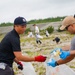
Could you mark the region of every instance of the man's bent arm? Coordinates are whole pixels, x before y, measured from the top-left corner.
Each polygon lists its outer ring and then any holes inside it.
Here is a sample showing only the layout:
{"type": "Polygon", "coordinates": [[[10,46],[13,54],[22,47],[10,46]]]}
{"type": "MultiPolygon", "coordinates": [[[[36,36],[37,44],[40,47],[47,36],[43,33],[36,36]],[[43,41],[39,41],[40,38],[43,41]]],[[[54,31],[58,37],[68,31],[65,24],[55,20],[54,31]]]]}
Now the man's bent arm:
{"type": "Polygon", "coordinates": [[[35,58],[33,57],[25,56],[21,54],[23,53],[19,52],[14,52],[15,57],[16,55],[17,60],[26,62],[35,61],[35,58]]]}
{"type": "Polygon", "coordinates": [[[74,59],[75,55],[71,55],[69,56],[64,60],[61,59],[57,61],[58,64],[61,65],[59,64],[64,64],[74,59]]]}

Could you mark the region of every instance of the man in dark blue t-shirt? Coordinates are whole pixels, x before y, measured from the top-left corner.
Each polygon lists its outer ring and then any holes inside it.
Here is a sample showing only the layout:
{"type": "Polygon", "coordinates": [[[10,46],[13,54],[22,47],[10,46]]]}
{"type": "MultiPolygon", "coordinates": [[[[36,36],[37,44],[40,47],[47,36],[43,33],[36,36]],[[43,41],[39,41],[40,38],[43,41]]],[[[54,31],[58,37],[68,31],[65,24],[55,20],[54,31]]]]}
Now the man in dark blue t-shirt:
{"type": "Polygon", "coordinates": [[[0,75],[6,75],[4,74],[10,75],[14,75],[14,73],[12,69],[9,69],[13,67],[12,66],[14,60],[17,61],[18,64],[18,59],[20,61],[29,62],[33,61],[44,62],[46,59],[46,57],[41,55],[33,57],[23,56],[21,52],[20,41],[20,36],[19,35],[24,33],[26,29],[26,25],[27,23],[25,19],[26,18],[21,17],[17,17],[14,21],[14,29],[7,34],[2,40],[0,46],[0,67],[1,65],[0,70],[0,75]]]}

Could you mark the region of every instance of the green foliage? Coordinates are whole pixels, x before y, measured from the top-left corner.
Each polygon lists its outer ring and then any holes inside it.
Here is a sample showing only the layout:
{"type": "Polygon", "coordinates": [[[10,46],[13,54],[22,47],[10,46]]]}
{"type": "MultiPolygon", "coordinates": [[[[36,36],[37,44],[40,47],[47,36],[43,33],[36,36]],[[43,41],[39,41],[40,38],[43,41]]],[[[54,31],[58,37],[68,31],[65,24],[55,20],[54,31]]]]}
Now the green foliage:
{"type": "Polygon", "coordinates": [[[27,28],[25,32],[25,34],[29,34],[27,33],[31,31],[30,28],[27,28]]]}
{"type": "Polygon", "coordinates": [[[57,31],[60,32],[61,32],[60,27],[62,26],[60,25],[59,24],[57,31]]]}
{"type": "Polygon", "coordinates": [[[45,34],[45,29],[41,30],[40,29],[40,34],[43,35],[45,34]]]}
{"type": "Polygon", "coordinates": [[[28,21],[28,24],[41,23],[54,22],[61,21],[61,20],[65,18],[63,17],[57,17],[53,18],[52,16],[52,18],[40,19],[37,20],[37,19],[32,20],[28,21]]]}
{"type": "Polygon", "coordinates": [[[41,30],[40,29],[40,34],[43,35],[47,34],[46,33],[46,29],[49,33],[52,33],[54,31],[54,27],[53,26],[49,26],[48,28],[41,30]]]}
{"type": "Polygon", "coordinates": [[[61,32],[66,30],[60,30],[61,25],[59,25],[57,31],[60,32],[61,32]]]}
{"type": "Polygon", "coordinates": [[[50,33],[52,33],[54,31],[54,27],[53,26],[49,26],[46,30],[50,33]]]}
{"type": "Polygon", "coordinates": [[[9,22],[7,23],[2,23],[1,22],[0,27],[5,26],[12,26],[14,24],[9,22]]]}
{"type": "MultiPolygon", "coordinates": [[[[63,17],[54,17],[42,19],[36,19],[28,21],[27,23],[30,24],[43,23],[51,22],[55,22],[60,21],[65,18],[65,16],[63,17]]],[[[2,23],[1,22],[0,27],[3,26],[12,26],[14,24],[9,22],[7,23],[2,23]]]]}

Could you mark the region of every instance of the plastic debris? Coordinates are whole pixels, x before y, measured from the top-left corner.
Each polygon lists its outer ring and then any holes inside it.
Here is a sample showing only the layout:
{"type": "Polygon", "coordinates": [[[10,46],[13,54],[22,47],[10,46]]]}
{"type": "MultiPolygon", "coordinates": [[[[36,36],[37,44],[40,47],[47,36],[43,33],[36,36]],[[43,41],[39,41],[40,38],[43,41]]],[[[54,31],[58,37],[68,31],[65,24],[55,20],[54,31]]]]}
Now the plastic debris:
{"type": "Polygon", "coordinates": [[[60,48],[56,48],[58,49],[52,51],[50,55],[50,59],[47,59],[45,63],[46,69],[46,75],[75,75],[75,72],[69,67],[65,64],[54,67],[50,66],[47,65],[48,60],[49,61],[51,61],[51,59],[59,60],[60,59],[59,56],[60,52],[61,54],[60,48]]]}

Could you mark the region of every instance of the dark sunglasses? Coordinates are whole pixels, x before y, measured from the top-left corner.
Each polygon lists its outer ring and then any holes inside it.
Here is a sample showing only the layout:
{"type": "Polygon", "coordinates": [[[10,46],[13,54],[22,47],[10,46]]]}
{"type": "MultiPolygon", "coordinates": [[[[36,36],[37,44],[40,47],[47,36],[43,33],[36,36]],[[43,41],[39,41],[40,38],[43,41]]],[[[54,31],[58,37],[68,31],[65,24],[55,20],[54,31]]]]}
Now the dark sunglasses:
{"type": "Polygon", "coordinates": [[[68,30],[68,27],[71,25],[69,25],[64,29],[68,30]]]}
{"type": "MultiPolygon", "coordinates": [[[[64,29],[68,30],[68,27],[72,25],[71,24],[69,25],[64,29]]],[[[73,24],[75,24],[74,22],[73,24]]]]}

